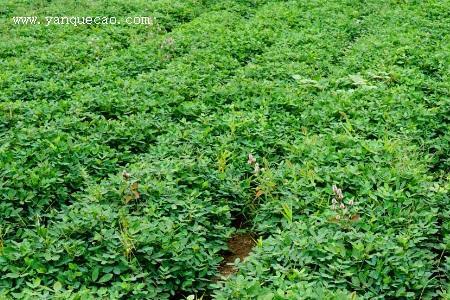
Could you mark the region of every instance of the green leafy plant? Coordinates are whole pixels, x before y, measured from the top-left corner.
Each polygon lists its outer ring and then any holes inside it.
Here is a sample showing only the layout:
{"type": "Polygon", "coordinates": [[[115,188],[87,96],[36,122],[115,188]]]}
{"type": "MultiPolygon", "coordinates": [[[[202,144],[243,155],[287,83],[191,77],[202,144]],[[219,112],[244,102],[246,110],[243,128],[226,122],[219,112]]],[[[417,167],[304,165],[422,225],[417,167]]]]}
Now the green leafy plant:
{"type": "Polygon", "coordinates": [[[3,1],[0,7],[0,194],[0,299],[181,299],[185,298],[248,299],[440,299],[449,297],[450,197],[450,78],[449,1],[226,0],[88,1],[3,1]],[[251,254],[237,264],[238,273],[220,281],[220,266],[236,227],[259,237],[251,254]],[[151,25],[46,26],[43,17],[66,16],[151,16],[151,25]],[[13,16],[37,15],[43,23],[39,25],[14,25],[13,16]]]}

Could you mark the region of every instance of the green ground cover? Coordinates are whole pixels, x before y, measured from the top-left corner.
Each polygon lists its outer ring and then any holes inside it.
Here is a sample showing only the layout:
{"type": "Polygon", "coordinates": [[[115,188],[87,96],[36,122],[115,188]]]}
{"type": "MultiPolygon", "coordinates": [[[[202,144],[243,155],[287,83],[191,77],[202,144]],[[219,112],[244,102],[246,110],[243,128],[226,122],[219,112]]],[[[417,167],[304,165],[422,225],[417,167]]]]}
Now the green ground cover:
{"type": "Polygon", "coordinates": [[[3,0],[0,10],[0,299],[183,299],[190,296],[219,299],[450,299],[450,1],[378,0],[321,0],[307,1],[239,0],[75,1],[3,0]],[[153,16],[153,25],[107,25],[77,26],[13,25],[12,16],[153,16]],[[251,254],[232,277],[217,281],[218,267],[238,219],[246,219],[247,229],[259,237],[251,254]],[[343,197],[333,206],[333,184],[342,190],[343,197]],[[249,153],[253,154],[261,170],[247,162],[249,153]]]}

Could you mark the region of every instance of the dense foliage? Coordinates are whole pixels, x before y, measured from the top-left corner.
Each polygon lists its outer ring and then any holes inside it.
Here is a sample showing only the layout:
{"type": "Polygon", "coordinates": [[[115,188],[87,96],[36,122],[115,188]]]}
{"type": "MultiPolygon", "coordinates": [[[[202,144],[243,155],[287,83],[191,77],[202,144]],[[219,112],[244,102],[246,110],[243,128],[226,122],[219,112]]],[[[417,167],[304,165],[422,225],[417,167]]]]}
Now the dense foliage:
{"type": "Polygon", "coordinates": [[[427,299],[450,298],[450,1],[381,0],[321,0],[309,1],[245,0],[69,1],[2,1],[0,11],[0,299],[58,299],[182,299],[191,295],[228,299],[382,299],[386,298],[427,299]],[[217,281],[218,268],[237,219],[243,218],[258,238],[252,252],[234,276],[217,281]],[[152,16],[151,25],[14,25],[12,16],[152,16]],[[250,152],[256,161],[247,161],[250,152]]]}

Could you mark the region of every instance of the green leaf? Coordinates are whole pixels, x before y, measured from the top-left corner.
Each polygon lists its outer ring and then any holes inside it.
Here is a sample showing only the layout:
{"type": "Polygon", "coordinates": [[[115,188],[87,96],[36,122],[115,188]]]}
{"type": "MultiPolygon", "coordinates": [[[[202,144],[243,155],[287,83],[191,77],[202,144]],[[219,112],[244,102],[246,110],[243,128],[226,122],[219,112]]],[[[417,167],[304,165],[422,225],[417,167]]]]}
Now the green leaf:
{"type": "Polygon", "coordinates": [[[98,283],[103,283],[108,281],[111,280],[112,276],[113,278],[113,274],[107,274],[103,275],[99,280],[98,283]]]}
{"type": "Polygon", "coordinates": [[[54,291],[56,292],[60,290],[61,290],[62,286],[62,284],[58,281],[56,281],[53,286],[54,291]]]}
{"type": "Polygon", "coordinates": [[[99,268],[97,267],[93,269],[91,277],[92,281],[97,281],[99,274],[99,268]]]}
{"type": "Polygon", "coordinates": [[[5,278],[16,278],[20,277],[20,274],[16,273],[9,273],[5,275],[4,274],[5,278]]]}

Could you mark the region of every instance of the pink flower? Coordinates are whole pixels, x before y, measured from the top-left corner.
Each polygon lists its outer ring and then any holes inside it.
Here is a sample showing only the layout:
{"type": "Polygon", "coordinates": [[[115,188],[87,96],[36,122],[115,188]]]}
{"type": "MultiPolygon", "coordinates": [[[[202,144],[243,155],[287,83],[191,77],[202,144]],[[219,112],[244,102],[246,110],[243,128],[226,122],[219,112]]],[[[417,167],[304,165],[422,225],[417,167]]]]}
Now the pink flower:
{"type": "Polygon", "coordinates": [[[333,193],[337,194],[337,191],[338,189],[336,185],[333,185],[332,188],[333,193]]]}
{"type": "Polygon", "coordinates": [[[128,172],[124,170],[122,173],[123,178],[126,180],[130,178],[131,176],[129,172],[128,174],[128,172]]]}
{"type": "Polygon", "coordinates": [[[247,163],[250,165],[252,165],[256,163],[256,160],[252,154],[250,154],[248,155],[248,159],[247,163]]]}
{"type": "Polygon", "coordinates": [[[259,174],[260,170],[261,170],[258,163],[255,163],[254,172],[255,174],[259,174]]]}
{"type": "Polygon", "coordinates": [[[332,190],[335,195],[337,199],[342,200],[344,197],[341,189],[339,188],[335,185],[333,185],[332,188],[332,190]]]}

